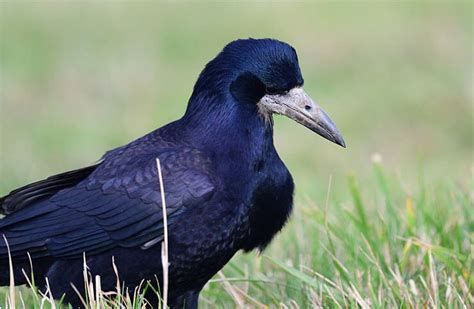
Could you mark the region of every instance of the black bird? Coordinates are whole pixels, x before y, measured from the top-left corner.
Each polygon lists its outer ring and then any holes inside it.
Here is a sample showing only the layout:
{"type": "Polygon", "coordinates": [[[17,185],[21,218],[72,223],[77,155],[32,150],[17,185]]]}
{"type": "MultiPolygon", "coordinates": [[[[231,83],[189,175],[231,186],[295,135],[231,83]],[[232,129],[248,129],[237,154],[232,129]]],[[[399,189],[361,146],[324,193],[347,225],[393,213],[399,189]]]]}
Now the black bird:
{"type": "MultiPolygon", "coordinates": [[[[103,290],[114,290],[116,277],[112,267],[113,256],[123,285],[132,290],[144,279],[154,282],[162,277],[161,244],[163,237],[163,217],[156,158],[160,159],[163,172],[169,235],[169,306],[196,308],[200,291],[206,282],[228,262],[237,251],[263,250],[286,222],[291,212],[294,186],[292,178],[273,146],[273,114],[285,115],[331,141],[345,147],[342,136],[328,116],[305,92],[295,49],[283,42],[271,39],[246,39],[231,42],[204,68],[195,85],[184,116],[124,146],[108,151],[96,165],[56,175],[15,190],[0,200],[0,211],[7,216],[0,220],[0,232],[8,241],[14,268],[15,284],[25,284],[21,269],[30,272],[28,253],[32,258],[36,284],[44,289],[47,276],[54,297],[59,298],[65,293],[65,300],[75,307],[82,306],[70,283],[80,290],[83,285],[83,254],[92,275],[101,275],[103,290]]],[[[8,285],[9,277],[7,244],[1,239],[0,244],[0,285],[8,285]]],[[[148,301],[156,305],[158,297],[147,294],[148,301]]]]}

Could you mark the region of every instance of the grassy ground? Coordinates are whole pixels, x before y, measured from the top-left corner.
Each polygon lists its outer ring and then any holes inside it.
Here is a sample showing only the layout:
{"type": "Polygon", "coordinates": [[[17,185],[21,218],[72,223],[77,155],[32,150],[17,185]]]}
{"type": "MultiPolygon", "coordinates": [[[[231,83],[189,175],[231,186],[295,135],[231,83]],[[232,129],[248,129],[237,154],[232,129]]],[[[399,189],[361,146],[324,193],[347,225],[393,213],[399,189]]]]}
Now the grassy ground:
{"type": "MultiPolygon", "coordinates": [[[[240,37],[274,37],[291,43],[298,51],[307,91],[327,110],[343,133],[348,146],[346,150],[339,149],[286,119],[276,119],[275,142],[282,157],[292,172],[297,186],[295,213],[290,223],[262,256],[239,254],[203,291],[200,303],[205,307],[264,304],[273,307],[284,306],[305,308],[311,305],[377,307],[473,307],[473,240],[474,236],[472,78],[473,74],[472,5],[467,2],[405,3],[357,2],[342,3],[256,4],[245,7],[239,4],[165,4],[31,3],[1,2],[0,7],[0,196],[21,184],[94,162],[108,149],[122,144],[180,116],[199,71],[227,42],[240,37]],[[373,157],[382,160],[384,168],[372,162],[373,157]]],[[[28,306],[34,302],[33,294],[20,289],[28,306]]],[[[0,307],[4,304],[7,290],[0,288],[0,307]]]]}

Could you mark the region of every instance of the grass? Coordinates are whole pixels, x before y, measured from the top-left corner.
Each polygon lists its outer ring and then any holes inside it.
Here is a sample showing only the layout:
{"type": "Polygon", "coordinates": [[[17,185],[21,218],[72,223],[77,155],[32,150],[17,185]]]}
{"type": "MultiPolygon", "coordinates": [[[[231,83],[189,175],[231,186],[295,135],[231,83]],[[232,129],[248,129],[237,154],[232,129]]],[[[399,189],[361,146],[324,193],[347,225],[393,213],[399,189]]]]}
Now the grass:
{"type": "MultiPolygon", "coordinates": [[[[303,308],[321,304],[325,307],[439,307],[468,308],[473,306],[473,164],[474,134],[472,117],[473,27],[472,3],[466,1],[434,2],[349,2],[228,4],[220,3],[39,3],[10,2],[0,2],[0,195],[29,182],[94,162],[107,150],[120,145],[180,116],[200,70],[227,42],[240,37],[273,37],[289,42],[297,49],[307,91],[329,113],[344,135],[348,148],[344,150],[333,146],[286,119],[276,118],[274,143],[296,182],[295,210],[290,223],[263,254],[238,254],[205,288],[199,301],[203,308],[232,307],[237,305],[303,308]]],[[[15,288],[17,306],[48,307],[48,300],[24,287],[15,288]]],[[[117,301],[136,308],[140,307],[140,299],[131,292],[117,301]]],[[[0,287],[0,307],[5,304],[9,289],[0,287]]],[[[88,279],[96,286],[95,278],[88,279]]]]}
{"type": "MultiPolygon", "coordinates": [[[[472,195],[468,187],[448,182],[435,185],[425,185],[422,176],[415,191],[407,191],[400,180],[387,174],[380,163],[374,162],[374,187],[363,194],[355,176],[349,176],[347,185],[351,200],[333,203],[329,185],[326,200],[319,203],[309,200],[296,206],[295,217],[269,250],[258,256],[254,254],[237,256],[213,279],[204,288],[200,302],[202,307],[206,308],[235,306],[304,308],[315,307],[339,307],[384,308],[391,307],[414,308],[469,308],[474,306],[474,266],[473,262],[474,214],[472,195]]],[[[107,308],[118,308],[120,304],[133,308],[140,308],[144,303],[139,293],[120,295],[117,301],[117,291],[108,291],[109,299],[100,290],[100,280],[86,275],[90,308],[96,308],[97,304],[107,308]]],[[[16,289],[16,299],[28,300],[26,308],[50,302],[49,298],[24,289],[16,289]]],[[[0,294],[0,303],[7,303],[8,288],[0,294]]]]}

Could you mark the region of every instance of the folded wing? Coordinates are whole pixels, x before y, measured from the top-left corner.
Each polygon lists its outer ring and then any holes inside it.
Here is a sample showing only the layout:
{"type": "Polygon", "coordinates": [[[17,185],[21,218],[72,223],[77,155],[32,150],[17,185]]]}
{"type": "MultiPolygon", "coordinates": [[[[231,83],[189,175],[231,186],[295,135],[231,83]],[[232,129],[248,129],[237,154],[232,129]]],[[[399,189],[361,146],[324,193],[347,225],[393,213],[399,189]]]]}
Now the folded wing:
{"type": "MultiPolygon", "coordinates": [[[[84,251],[89,255],[98,253],[117,246],[128,247],[140,246],[146,248],[162,240],[163,224],[161,198],[157,173],[156,158],[159,157],[162,165],[168,221],[170,227],[188,207],[208,201],[215,191],[209,170],[209,160],[197,150],[186,148],[171,148],[152,153],[140,153],[136,155],[122,151],[106,155],[103,162],[96,166],[85,179],[70,187],[60,185],[68,183],[69,174],[63,174],[51,177],[53,186],[57,183],[60,190],[56,192],[43,191],[39,185],[35,190],[21,188],[29,198],[20,198],[12,194],[2,199],[1,208],[17,210],[0,220],[0,234],[4,234],[8,241],[12,257],[22,259],[27,258],[27,251],[33,258],[51,256],[64,258],[81,256],[84,251]],[[15,204],[16,198],[19,204],[15,204]]],[[[3,240],[0,240],[0,260],[7,259],[7,247],[3,240]]]]}

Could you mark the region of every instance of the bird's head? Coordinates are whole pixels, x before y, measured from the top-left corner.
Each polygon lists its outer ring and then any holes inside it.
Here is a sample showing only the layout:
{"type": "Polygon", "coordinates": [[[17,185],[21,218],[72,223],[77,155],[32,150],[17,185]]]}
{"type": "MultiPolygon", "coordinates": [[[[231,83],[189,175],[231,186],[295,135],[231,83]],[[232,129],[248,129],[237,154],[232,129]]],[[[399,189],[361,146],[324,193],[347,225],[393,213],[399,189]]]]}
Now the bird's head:
{"type": "Polygon", "coordinates": [[[335,125],[323,109],[315,103],[303,89],[304,81],[300,69],[295,49],[286,43],[271,39],[245,39],[231,42],[208,64],[201,74],[195,86],[192,98],[203,94],[207,97],[214,94],[222,100],[229,101],[225,96],[230,95],[232,101],[258,113],[261,118],[267,123],[272,123],[272,114],[278,114],[285,115],[327,139],[345,148],[345,142],[335,125]]]}

